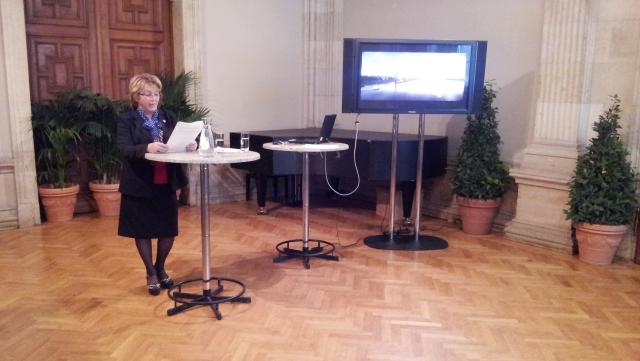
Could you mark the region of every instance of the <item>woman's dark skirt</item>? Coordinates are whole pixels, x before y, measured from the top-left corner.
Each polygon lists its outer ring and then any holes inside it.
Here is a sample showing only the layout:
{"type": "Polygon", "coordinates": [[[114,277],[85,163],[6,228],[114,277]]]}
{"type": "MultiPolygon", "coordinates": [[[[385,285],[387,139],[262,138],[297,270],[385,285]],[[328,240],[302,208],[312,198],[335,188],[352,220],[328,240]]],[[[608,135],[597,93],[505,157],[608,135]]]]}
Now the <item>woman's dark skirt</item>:
{"type": "Polygon", "coordinates": [[[178,206],[175,192],[172,191],[170,185],[153,185],[152,198],[135,197],[130,195],[122,194],[119,220],[118,235],[126,237],[137,238],[156,238],[175,237],[178,233],[178,206]]]}

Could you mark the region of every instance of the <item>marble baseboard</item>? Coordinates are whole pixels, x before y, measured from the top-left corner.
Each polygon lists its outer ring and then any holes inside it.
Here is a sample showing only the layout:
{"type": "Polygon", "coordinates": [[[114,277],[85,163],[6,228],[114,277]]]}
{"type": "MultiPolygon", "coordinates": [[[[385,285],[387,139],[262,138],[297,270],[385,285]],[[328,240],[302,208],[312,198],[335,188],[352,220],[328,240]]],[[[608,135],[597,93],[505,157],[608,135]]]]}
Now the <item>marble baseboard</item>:
{"type": "Polygon", "coordinates": [[[17,211],[14,209],[11,209],[7,210],[0,210],[0,229],[14,229],[18,227],[18,218],[17,211]]]}

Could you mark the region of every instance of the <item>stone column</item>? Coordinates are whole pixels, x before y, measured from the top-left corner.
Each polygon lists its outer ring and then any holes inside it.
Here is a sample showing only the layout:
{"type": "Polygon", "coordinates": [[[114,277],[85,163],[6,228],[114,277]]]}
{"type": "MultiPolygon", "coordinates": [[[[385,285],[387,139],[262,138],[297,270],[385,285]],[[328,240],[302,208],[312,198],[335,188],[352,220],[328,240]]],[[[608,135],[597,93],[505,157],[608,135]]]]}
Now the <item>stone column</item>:
{"type": "Polygon", "coordinates": [[[580,133],[593,114],[588,101],[594,37],[589,20],[591,13],[589,0],[546,0],[545,4],[541,58],[537,97],[531,140],[522,155],[522,162],[510,172],[518,186],[516,216],[505,228],[506,237],[563,249],[570,250],[572,245],[570,233],[572,225],[565,218],[564,212],[568,198],[568,185],[575,166],[580,133]]]}
{"type": "Polygon", "coordinates": [[[325,114],[339,113],[341,108],[341,71],[343,42],[342,37],[342,21],[343,5],[342,0],[305,0],[304,15],[304,81],[303,85],[304,99],[303,108],[304,126],[314,126],[319,127],[325,114]]]}
{"type": "MultiPolygon", "coordinates": [[[[196,75],[200,75],[202,66],[201,55],[201,34],[200,30],[202,26],[201,15],[201,0],[172,0],[173,24],[174,60],[174,69],[175,73],[193,71],[196,75]]],[[[189,98],[194,102],[199,101],[199,94],[200,90],[195,85],[189,89],[189,98]]]]}
{"type": "Polygon", "coordinates": [[[5,95],[0,114],[2,118],[0,122],[3,133],[0,139],[0,188],[4,194],[0,198],[0,228],[13,227],[27,227],[40,223],[35,167],[35,162],[31,124],[30,98],[24,10],[23,1],[0,1],[0,68],[3,73],[0,77],[0,93],[5,95]]]}
{"type": "MultiPolygon", "coordinates": [[[[201,17],[201,0],[172,0],[173,26],[174,60],[174,72],[177,74],[183,71],[188,72],[193,72],[198,78],[202,73],[202,58],[201,34],[200,30],[203,23],[201,17]]],[[[197,204],[199,200],[199,167],[192,165],[185,165],[184,167],[188,174],[189,182],[189,190],[186,196],[188,204],[193,205],[197,204]]],[[[187,91],[188,98],[197,105],[201,97],[201,90],[198,82],[192,85],[187,91]]]]}

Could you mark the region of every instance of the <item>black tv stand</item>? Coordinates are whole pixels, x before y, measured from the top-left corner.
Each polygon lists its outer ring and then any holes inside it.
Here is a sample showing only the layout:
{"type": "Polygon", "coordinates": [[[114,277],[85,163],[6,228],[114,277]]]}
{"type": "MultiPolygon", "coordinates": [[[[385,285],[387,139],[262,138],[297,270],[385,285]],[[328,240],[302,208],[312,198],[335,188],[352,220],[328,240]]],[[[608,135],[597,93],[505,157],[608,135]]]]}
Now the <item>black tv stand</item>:
{"type": "Polygon", "coordinates": [[[367,246],[377,249],[414,251],[447,249],[448,245],[447,241],[441,238],[433,236],[420,236],[420,221],[422,190],[421,192],[422,182],[423,141],[424,139],[424,114],[420,114],[419,123],[418,157],[417,162],[416,185],[415,192],[416,214],[416,218],[414,223],[415,231],[414,235],[399,235],[394,231],[395,221],[395,199],[396,179],[397,157],[397,145],[399,114],[393,114],[392,141],[392,146],[390,174],[389,209],[389,228],[386,234],[365,237],[364,242],[367,246]]]}

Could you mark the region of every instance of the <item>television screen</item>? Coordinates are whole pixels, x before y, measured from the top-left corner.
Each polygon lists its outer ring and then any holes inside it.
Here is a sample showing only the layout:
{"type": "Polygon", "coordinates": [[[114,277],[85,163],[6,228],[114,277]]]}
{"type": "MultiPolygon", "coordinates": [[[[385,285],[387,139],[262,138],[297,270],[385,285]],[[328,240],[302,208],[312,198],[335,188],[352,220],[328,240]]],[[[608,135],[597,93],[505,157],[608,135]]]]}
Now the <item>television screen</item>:
{"type": "Polygon", "coordinates": [[[388,40],[345,39],[344,51],[343,86],[343,112],[400,114],[398,113],[471,113],[476,111],[481,99],[486,53],[486,42],[474,41],[388,40]]]}

